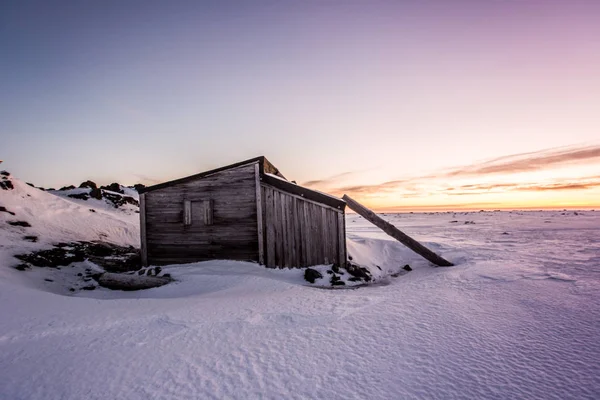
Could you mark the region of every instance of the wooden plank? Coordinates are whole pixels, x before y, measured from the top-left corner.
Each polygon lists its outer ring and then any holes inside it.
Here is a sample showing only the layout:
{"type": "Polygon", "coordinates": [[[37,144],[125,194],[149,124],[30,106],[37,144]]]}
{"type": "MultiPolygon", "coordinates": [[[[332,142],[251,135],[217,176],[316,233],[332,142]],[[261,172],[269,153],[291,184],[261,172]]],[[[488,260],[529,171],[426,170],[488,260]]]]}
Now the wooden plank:
{"type": "Polygon", "coordinates": [[[294,239],[294,267],[302,267],[302,244],[300,227],[299,220],[298,202],[297,198],[291,196],[292,202],[291,208],[293,221],[294,239]]]}
{"type": "Polygon", "coordinates": [[[273,191],[265,187],[266,199],[265,206],[266,204],[266,223],[267,233],[266,237],[267,257],[267,267],[275,267],[275,240],[276,240],[274,223],[273,206],[273,191]]]}
{"type": "Polygon", "coordinates": [[[303,215],[304,219],[303,224],[305,239],[306,247],[305,245],[306,251],[306,266],[310,266],[313,265],[312,235],[310,212],[309,208],[311,204],[307,202],[303,202],[303,215]]]}
{"type": "Polygon", "coordinates": [[[139,197],[140,215],[140,229],[141,251],[141,261],[143,266],[148,266],[147,249],[146,222],[146,194],[142,193],[139,197]]]}
{"type": "Polygon", "coordinates": [[[281,195],[278,191],[274,191],[273,201],[274,217],[275,239],[275,264],[278,268],[283,266],[283,249],[282,247],[283,241],[282,220],[280,204],[281,199],[281,195]]]}
{"type": "Polygon", "coordinates": [[[337,244],[338,250],[338,265],[342,267],[346,267],[346,257],[347,259],[346,253],[345,236],[345,232],[344,215],[338,214],[337,218],[338,220],[337,228],[338,238],[337,244]]]}
{"type": "Polygon", "coordinates": [[[183,203],[183,222],[184,226],[188,226],[192,224],[192,204],[190,200],[184,200],[183,203]]]}
{"type": "Polygon", "coordinates": [[[258,248],[258,254],[259,264],[264,265],[264,245],[263,226],[262,197],[260,179],[260,167],[258,163],[255,166],[255,186],[256,199],[257,221],[258,248]]]}
{"type": "Polygon", "coordinates": [[[328,230],[327,210],[325,208],[321,208],[321,220],[320,218],[321,226],[321,234],[322,236],[321,245],[324,251],[323,252],[322,262],[325,264],[330,264],[329,253],[329,240],[330,238],[328,230]]]}
{"type": "Polygon", "coordinates": [[[290,265],[289,248],[289,239],[287,226],[288,224],[286,209],[286,202],[288,197],[285,193],[281,193],[280,196],[279,207],[281,211],[281,220],[280,224],[282,232],[282,244],[281,242],[282,250],[282,263],[281,267],[286,267],[287,269],[290,265]]]}
{"type": "Polygon", "coordinates": [[[417,241],[405,234],[393,225],[378,216],[372,211],[368,209],[345,194],[343,197],[349,207],[363,217],[384,231],[385,233],[394,238],[415,252],[428,260],[434,264],[440,266],[453,266],[453,264],[427,248],[417,241]]]}
{"type": "Polygon", "coordinates": [[[286,201],[285,205],[286,211],[286,221],[288,240],[288,247],[289,267],[292,268],[297,267],[296,254],[296,244],[294,232],[293,204],[293,197],[289,196],[286,196],[286,201]]]}
{"type": "Polygon", "coordinates": [[[204,225],[213,225],[214,217],[214,200],[210,199],[203,201],[204,219],[204,225]]]}

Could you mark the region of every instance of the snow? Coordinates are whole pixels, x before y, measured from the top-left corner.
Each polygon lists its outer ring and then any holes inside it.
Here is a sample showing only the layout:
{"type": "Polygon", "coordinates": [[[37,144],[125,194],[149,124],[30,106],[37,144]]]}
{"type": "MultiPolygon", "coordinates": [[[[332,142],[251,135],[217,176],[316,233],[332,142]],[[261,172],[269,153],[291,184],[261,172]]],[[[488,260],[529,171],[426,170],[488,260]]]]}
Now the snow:
{"type": "Polygon", "coordinates": [[[421,399],[425,398],[462,399],[500,398],[539,399],[600,399],[600,240],[600,212],[502,212],[414,214],[387,214],[385,218],[458,265],[448,268],[435,268],[354,214],[347,215],[348,249],[354,261],[378,271],[375,284],[350,290],[327,290],[313,287],[302,279],[302,270],[271,270],[252,263],[217,261],[163,267],[177,281],[162,287],[139,292],[120,292],[101,289],[62,295],[49,288],[56,282],[39,282],[43,267],[23,272],[14,270],[11,253],[46,246],[52,241],[96,238],[103,232],[113,243],[132,244],[138,240],[135,216],[100,209],[95,213],[82,206],[14,181],[15,191],[0,191],[0,204],[17,214],[0,213],[0,399],[252,399],[256,398],[279,399],[421,399]],[[38,244],[19,241],[26,230],[41,235],[38,244]],[[5,227],[5,220],[29,220],[31,228],[5,227]],[[414,271],[393,277],[407,263],[414,271]]]}

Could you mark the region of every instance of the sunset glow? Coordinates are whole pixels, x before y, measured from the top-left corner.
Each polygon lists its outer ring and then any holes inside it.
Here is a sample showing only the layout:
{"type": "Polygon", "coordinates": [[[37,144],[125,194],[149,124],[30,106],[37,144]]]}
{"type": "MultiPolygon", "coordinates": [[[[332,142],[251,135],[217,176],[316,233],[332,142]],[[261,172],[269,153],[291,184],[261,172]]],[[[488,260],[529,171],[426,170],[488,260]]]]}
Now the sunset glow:
{"type": "Polygon", "coordinates": [[[20,2],[4,2],[0,7],[0,88],[0,127],[3,167],[35,185],[58,187],[91,179],[101,183],[150,184],[178,178],[264,154],[290,179],[333,195],[347,194],[379,210],[424,210],[534,208],[600,208],[600,2],[536,0],[514,1],[456,1],[414,2],[267,2],[20,2]]]}

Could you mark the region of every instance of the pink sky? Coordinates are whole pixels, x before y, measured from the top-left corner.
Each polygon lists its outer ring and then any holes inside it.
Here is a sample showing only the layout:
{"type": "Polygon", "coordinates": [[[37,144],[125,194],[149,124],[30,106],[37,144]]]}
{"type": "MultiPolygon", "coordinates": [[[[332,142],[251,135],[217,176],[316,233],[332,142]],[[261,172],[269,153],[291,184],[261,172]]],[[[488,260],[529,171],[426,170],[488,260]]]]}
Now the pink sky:
{"type": "Polygon", "coordinates": [[[181,177],[263,154],[297,182],[328,180],[312,187],[339,194],[341,188],[371,186],[371,191],[352,194],[376,208],[481,206],[485,208],[554,206],[569,207],[600,206],[597,179],[600,169],[593,149],[600,143],[600,1],[462,1],[366,2],[240,2],[235,4],[196,2],[91,2],[15,3],[1,5],[0,66],[0,127],[3,167],[24,179],[45,186],[60,186],[90,179],[100,182],[151,183],[181,177]],[[515,154],[560,151],[592,148],[588,156],[547,163],[526,171],[504,170],[492,174],[448,175],[444,172],[515,154]],[[394,186],[385,182],[410,181],[394,186]]]}

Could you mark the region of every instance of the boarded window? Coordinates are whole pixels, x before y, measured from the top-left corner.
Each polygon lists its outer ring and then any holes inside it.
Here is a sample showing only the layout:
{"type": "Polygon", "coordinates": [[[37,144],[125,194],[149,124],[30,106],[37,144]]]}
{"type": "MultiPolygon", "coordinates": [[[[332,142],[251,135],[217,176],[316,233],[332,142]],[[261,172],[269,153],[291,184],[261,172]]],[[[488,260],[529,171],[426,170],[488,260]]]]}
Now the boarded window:
{"type": "Polygon", "coordinates": [[[192,212],[191,201],[189,200],[184,200],[183,207],[183,218],[184,226],[188,226],[191,225],[192,221],[192,212]]]}
{"type": "Polygon", "coordinates": [[[196,219],[196,223],[200,222],[206,225],[213,225],[213,215],[214,213],[213,200],[204,200],[200,202],[193,202],[193,203],[189,200],[184,200],[183,205],[183,222],[184,226],[188,226],[192,225],[193,221],[193,209],[195,208],[196,219]],[[198,206],[202,207],[201,210],[198,206]]]}

